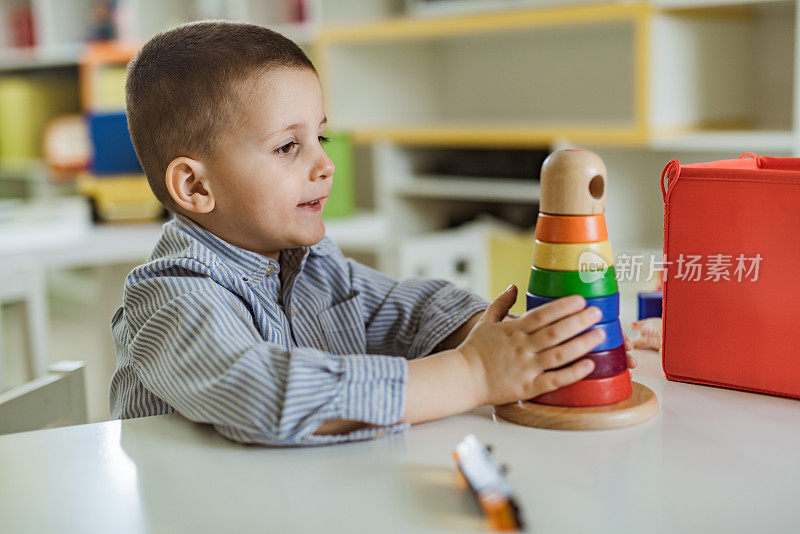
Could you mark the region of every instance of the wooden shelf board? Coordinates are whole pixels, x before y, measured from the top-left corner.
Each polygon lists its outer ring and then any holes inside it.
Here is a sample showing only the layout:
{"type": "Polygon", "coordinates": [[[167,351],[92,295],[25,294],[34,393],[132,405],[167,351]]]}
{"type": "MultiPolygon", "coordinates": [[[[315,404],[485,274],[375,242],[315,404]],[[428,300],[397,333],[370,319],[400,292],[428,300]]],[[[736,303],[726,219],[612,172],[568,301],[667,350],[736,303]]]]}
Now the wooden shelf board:
{"type": "Polygon", "coordinates": [[[797,137],[794,132],[782,130],[724,130],[722,131],[691,131],[671,133],[657,133],[652,136],[649,145],[653,150],[686,151],[701,151],[766,152],[792,153],[798,149],[797,137]]]}
{"type": "Polygon", "coordinates": [[[549,126],[541,125],[529,126],[475,125],[441,125],[443,126],[380,128],[358,128],[353,130],[353,140],[358,143],[369,143],[382,140],[388,140],[401,144],[427,146],[492,146],[515,147],[547,147],[557,142],[565,140],[575,143],[598,145],[629,146],[646,146],[647,137],[645,133],[632,126],[615,127],[587,126],[549,126]]]}
{"type": "MultiPolygon", "coordinates": [[[[720,14],[725,14],[728,9],[732,7],[739,7],[744,8],[761,4],[786,4],[791,3],[791,0],[649,0],[654,7],[664,10],[677,10],[708,9],[709,14],[713,10],[719,10],[720,14]]],[[[733,11],[727,11],[729,15],[733,11]]]]}
{"type": "Polygon", "coordinates": [[[656,132],[648,135],[632,127],[616,127],[512,126],[441,125],[437,126],[382,128],[358,128],[353,130],[353,140],[358,143],[369,143],[385,140],[405,145],[419,146],[532,147],[548,147],[564,141],[577,145],[634,147],[656,150],[715,151],[758,151],[788,153],[800,150],[800,136],[789,130],[689,130],[677,132],[656,132]]]}
{"type": "Polygon", "coordinates": [[[408,197],[431,198],[440,198],[456,200],[469,200],[526,203],[538,203],[540,195],[540,185],[536,180],[508,179],[485,177],[468,177],[436,176],[426,175],[413,178],[398,185],[396,190],[399,195],[408,197]]]}
{"type": "Polygon", "coordinates": [[[320,35],[320,40],[327,43],[337,42],[341,43],[410,40],[529,29],[539,27],[575,26],[579,25],[609,23],[636,19],[649,13],[652,7],[645,2],[623,3],[616,2],[600,4],[553,6],[529,9],[512,10],[501,12],[430,18],[400,18],[382,22],[350,26],[335,27],[323,30],[320,35]]]}

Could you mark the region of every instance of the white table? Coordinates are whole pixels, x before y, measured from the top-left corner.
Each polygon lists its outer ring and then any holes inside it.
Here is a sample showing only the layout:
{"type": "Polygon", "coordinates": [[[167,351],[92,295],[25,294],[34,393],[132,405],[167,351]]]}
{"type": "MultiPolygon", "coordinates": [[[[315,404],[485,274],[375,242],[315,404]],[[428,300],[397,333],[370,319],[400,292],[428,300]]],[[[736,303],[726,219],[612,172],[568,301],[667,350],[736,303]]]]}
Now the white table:
{"type": "MultiPolygon", "coordinates": [[[[63,232],[39,233],[36,226],[24,236],[11,236],[0,244],[0,285],[20,285],[23,280],[27,283],[20,288],[32,287],[38,290],[28,295],[30,313],[28,318],[30,355],[28,365],[34,370],[33,376],[41,376],[50,361],[49,318],[45,287],[45,273],[50,270],[92,267],[100,285],[97,324],[106,341],[105,357],[114,354],[107,324],[113,309],[119,305],[122,283],[117,266],[137,264],[144,261],[158,240],[161,232],[161,223],[125,224],[95,225],[84,228],[65,228],[63,232]],[[19,276],[20,271],[25,274],[24,279],[19,276]]],[[[104,358],[99,366],[91,361],[86,382],[105,390],[113,367],[113,358],[104,358]]],[[[94,386],[90,392],[91,404],[104,406],[106,399],[94,400],[94,386]]],[[[3,385],[3,373],[0,371],[0,390],[3,385]]],[[[107,413],[103,406],[101,413],[107,413]]]]}
{"type": "Polygon", "coordinates": [[[161,233],[161,223],[99,225],[93,226],[84,232],[76,234],[68,239],[53,241],[45,240],[40,243],[33,243],[23,247],[0,249],[0,262],[25,262],[44,268],[62,268],[85,267],[139,262],[144,261],[156,243],[161,233]]]}
{"type": "Polygon", "coordinates": [[[494,457],[510,467],[508,477],[517,494],[531,533],[611,532],[800,532],[800,451],[800,401],[664,381],[656,353],[636,351],[641,365],[633,375],[658,393],[662,410],[655,419],[634,427],[608,431],[580,432],[535,430],[492,419],[490,408],[414,427],[404,435],[394,435],[372,441],[314,448],[270,448],[240,445],[224,439],[207,426],[195,424],[175,415],[109,422],[0,437],[0,532],[350,532],[481,531],[483,522],[467,493],[456,486],[452,448],[470,431],[495,447],[494,457]]]}

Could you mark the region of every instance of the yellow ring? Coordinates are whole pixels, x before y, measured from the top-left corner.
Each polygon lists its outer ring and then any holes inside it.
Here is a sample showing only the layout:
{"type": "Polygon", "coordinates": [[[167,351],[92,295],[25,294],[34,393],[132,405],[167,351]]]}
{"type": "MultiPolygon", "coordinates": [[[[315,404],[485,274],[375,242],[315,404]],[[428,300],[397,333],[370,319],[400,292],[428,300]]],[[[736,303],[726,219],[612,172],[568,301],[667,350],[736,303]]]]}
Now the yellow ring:
{"type": "Polygon", "coordinates": [[[554,271],[588,271],[603,270],[614,265],[612,249],[609,240],[590,243],[551,243],[535,240],[533,255],[533,267],[554,271]]]}

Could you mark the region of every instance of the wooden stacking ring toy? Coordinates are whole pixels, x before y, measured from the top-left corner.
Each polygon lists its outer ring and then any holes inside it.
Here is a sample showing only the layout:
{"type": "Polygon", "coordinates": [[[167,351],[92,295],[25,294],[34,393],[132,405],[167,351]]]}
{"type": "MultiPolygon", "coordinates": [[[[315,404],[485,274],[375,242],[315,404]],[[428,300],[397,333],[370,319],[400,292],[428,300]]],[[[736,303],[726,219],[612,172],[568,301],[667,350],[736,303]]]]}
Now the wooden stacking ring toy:
{"type": "MultiPolygon", "coordinates": [[[[602,330],[605,334],[605,339],[592,350],[595,351],[601,351],[610,350],[624,344],[621,325],[619,319],[616,319],[612,321],[596,324],[587,330],[587,332],[593,330],[602,330]]],[[[586,332],[582,332],[580,335],[586,332]]]]}
{"type": "Polygon", "coordinates": [[[610,429],[628,426],[643,422],[657,415],[659,408],[655,393],[649,388],[637,382],[631,382],[632,395],[620,402],[603,406],[575,407],[553,406],[526,401],[515,402],[494,407],[494,412],[498,417],[517,424],[531,427],[558,430],[575,430],[580,431],[610,429]]]}
{"type": "MultiPolygon", "coordinates": [[[[598,308],[601,312],[601,319],[597,322],[608,322],[617,319],[619,315],[619,293],[613,293],[613,294],[601,297],[589,298],[586,299],[586,307],[592,306],[598,308]]],[[[545,297],[526,292],[527,302],[527,311],[558,299],[553,297],[545,297]]]]}
{"type": "Polygon", "coordinates": [[[604,214],[588,215],[551,215],[539,212],[535,229],[535,239],[550,243],[583,243],[605,241],[609,239],[604,214]]]}
{"type": "Polygon", "coordinates": [[[584,379],[532,399],[534,403],[559,406],[579,407],[598,406],[613,404],[627,399],[632,393],[630,373],[626,370],[621,373],[610,377],[591,379],[584,379]]]}
{"type": "Polygon", "coordinates": [[[533,254],[533,266],[543,269],[558,271],[591,271],[604,270],[614,264],[612,249],[609,240],[592,243],[547,243],[535,239],[533,254]]]}
{"type": "Polygon", "coordinates": [[[594,362],[594,370],[588,375],[584,379],[604,378],[617,375],[623,372],[627,369],[627,352],[623,344],[610,350],[591,352],[580,358],[579,358],[553,370],[557,370],[562,369],[574,364],[579,361],[589,359],[594,362]]]}
{"type": "Polygon", "coordinates": [[[553,271],[532,267],[529,285],[529,292],[535,295],[547,297],[560,297],[577,294],[587,298],[606,296],[618,292],[615,269],[612,265],[605,271],[584,272],[570,271],[553,271]]]}
{"type": "Polygon", "coordinates": [[[658,413],[658,401],[652,390],[631,380],[619,317],[620,302],[612,253],[604,214],[607,194],[607,171],[603,160],[591,151],[576,149],[555,150],[543,163],[540,174],[540,196],[532,265],[527,295],[527,307],[531,310],[558,298],[573,295],[584,296],[587,306],[596,306],[601,312],[600,321],[589,329],[602,329],[606,335],[604,340],[590,352],[575,359],[592,359],[595,368],[582,380],[531,400],[520,401],[493,407],[497,417],[522,425],[540,428],[571,430],[587,430],[616,428],[645,421],[658,413]]]}

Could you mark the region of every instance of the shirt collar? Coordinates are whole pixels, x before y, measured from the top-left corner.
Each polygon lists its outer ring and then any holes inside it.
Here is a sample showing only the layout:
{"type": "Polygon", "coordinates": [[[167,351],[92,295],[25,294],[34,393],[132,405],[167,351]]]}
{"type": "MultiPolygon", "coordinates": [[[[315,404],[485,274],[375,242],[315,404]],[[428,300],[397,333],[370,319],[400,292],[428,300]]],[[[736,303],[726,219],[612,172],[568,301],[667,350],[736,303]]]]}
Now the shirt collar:
{"type": "MultiPolygon", "coordinates": [[[[212,251],[218,260],[223,262],[241,275],[255,279],[271,274],[277,275],[280,270],[279,262],[252,251],[244,249],[229,243],[206,229],[192,220],[179,214],[173,214],[176,227],[196,239],[199,243],[212,251]]],[[[331,253],[335,248],[335,244],[326,236],[318,243],[310,247],[302,247],[290,250],[304,258],[306,252],[316,256],[325,256],[331,253]]]]}

